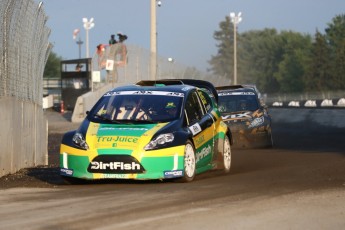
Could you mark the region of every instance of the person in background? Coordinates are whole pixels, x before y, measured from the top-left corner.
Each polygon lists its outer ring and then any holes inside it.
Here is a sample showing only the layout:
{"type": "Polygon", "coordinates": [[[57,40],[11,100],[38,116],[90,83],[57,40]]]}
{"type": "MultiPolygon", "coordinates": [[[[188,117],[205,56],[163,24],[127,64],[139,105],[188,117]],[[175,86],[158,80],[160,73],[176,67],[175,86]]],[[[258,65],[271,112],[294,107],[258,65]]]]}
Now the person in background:
{"type": "Polygon", "coordinates": [[[128,38],[127,35],[123,34],[120,32],[116,35],[118,35],[119,42],[117,44],[116,54],[117,58],[117,65],[120,66],[125,66],[127,63],[127,48],[124,42],[128,38]]]}
{"type": "Polygon", "coordinates": [[[101,69],[105,68],[106,63],[105,56],[105,46],[106,46],[108,45],[99,44],[97,47],[96,54],[97,52],[98,62],[98,68],[101,69]]]}
{"type": "Polygon", "coordinates": [[[117,43],[116,38],[115,40],[115,36],[116,35],[112,34],[110,40],[109,41],[109,45],[112,45],[117,43]]]}
{"type": "Polygon", "coordinates": [[[109,83],[111,82],[113,86],[117,81],[118,76],[117,67],[122,67],[126,65],[127,63],[127,48],[125,44],[123,42],[128,38],[127,35],[121,34],[123,33],[118,33],[119,41],[112,45],[110,45],[109,52],[107,56],[107,62],[106,66],[107,72],[107,82],[109,83]]]}
{"type": "Polygon", "coordinates": [[[82,65],[79,63],[78,63],[75,68],[76,73],[77,72],[80,72],[83,66],[84,65],[82,65]]]}

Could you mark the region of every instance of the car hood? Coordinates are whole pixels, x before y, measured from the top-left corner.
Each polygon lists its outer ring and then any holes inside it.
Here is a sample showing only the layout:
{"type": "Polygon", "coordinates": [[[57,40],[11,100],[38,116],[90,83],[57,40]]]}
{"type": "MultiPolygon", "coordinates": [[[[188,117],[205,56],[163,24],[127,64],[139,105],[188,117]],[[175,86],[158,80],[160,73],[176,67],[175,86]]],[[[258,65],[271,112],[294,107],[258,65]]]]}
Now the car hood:
{"type": "Polygon", "coordinates": [[[161,130],[170,123],[143,124],[103,124],[90,122],[86,134],[86,141],[90,148],[105,149],[117,147],[115,148],[120,149],[133,149],[139,147],[144,147],[151,139],[157,132],[161,131],[161,130]]]}

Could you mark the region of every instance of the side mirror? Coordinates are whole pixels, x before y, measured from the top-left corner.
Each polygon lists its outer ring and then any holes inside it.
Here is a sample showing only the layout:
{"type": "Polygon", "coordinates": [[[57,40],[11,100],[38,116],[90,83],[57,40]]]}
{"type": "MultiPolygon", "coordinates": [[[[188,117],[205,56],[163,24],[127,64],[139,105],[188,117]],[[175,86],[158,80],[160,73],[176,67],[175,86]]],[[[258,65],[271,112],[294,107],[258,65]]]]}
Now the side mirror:
{"type": "Polygon", "coordinates": [[[201,119],[200,124],[203,129],[210,127],[211,125],[212,127],[212,125],[214,122],[212,118],[209,114],[207,114],[201,119]]]}
{"type": "Polygon", "coordinates": [[[206,121],[206,126],[209,127],[213,124],[213,122],[212,118],[208,116],[209,117],[206,121]]]}

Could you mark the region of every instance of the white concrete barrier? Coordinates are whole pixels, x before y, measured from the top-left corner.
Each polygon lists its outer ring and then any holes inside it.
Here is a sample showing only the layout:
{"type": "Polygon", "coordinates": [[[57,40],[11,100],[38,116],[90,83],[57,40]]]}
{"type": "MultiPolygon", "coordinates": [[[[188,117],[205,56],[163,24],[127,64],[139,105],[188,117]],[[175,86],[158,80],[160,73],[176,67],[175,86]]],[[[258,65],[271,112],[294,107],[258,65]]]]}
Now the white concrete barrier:
{"type": "Polygon", "coordinates": [[[329,106],[333,106],[333,104],[332,100],[326,99],[321,102],[321,107],[329,106]]]}
{"type": "Polygon", "coordinates": [[[53,95],[49,95],[43,98],[43,103],[42,105],[43,109],[52,108],[54,103],[53,102],[54,98],[53,100],[53,95]]]}
{"type": "Polygon", "coordinates": [[[310,100],[306,101],[307,102],[303,105],[306,107],[317,107],[316,101],[314,100],[310,100]]]}
{"type": "Polygon", "coordinates": [[[283,106],[283,103],[281,102],[274,102],[272,105],[272,106],[279,107],[283,106]]]}
{"type": "Polygon", "coordinates": [[[293,107],[300,107],[300,102],[298,101],[292,101],[290,102],[289,102],[288,106],[293,107]]]}
{"type": "Polygon", "coordinates": [[[338,103],[337,101],[337,106],[344,107],[345,107],[345,98],[340,98],[342,99],[339,99],[338,103]]]}

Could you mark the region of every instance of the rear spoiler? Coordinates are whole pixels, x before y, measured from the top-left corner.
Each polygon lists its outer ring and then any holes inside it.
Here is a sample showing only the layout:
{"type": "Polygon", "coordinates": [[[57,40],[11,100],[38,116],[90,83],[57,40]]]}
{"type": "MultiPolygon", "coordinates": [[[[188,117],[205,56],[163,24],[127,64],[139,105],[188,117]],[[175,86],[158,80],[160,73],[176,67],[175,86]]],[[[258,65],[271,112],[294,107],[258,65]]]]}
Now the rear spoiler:
{"type": "Polygon", "coordinates": [[[161,79],[159,80],[143,80],[136,83],[136,85],[145,86],[150,86],[169,85],[189,85],[204,89],[205,89],[210,92],[215,99],[218,104],[218,95],[216,89],[216,87],[210,82],[202,80],[188,79],[161,79]]]}
{"type": "Polygon", "coordinates": [[[216,87],[216,90],[222,90],[233,89],[246,88],[248,88],[242,85],[230,85],[228,86],[220,86],[216,87]]]}

